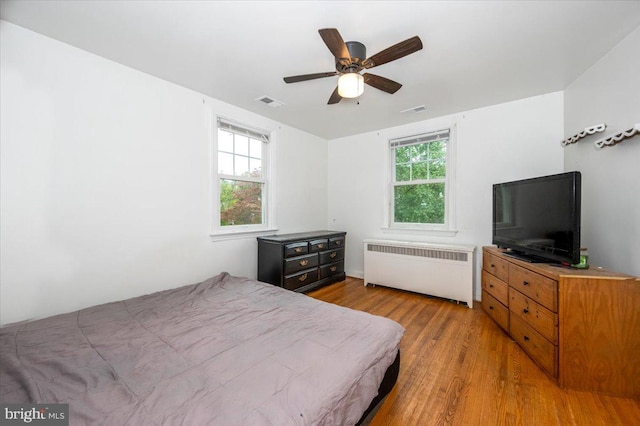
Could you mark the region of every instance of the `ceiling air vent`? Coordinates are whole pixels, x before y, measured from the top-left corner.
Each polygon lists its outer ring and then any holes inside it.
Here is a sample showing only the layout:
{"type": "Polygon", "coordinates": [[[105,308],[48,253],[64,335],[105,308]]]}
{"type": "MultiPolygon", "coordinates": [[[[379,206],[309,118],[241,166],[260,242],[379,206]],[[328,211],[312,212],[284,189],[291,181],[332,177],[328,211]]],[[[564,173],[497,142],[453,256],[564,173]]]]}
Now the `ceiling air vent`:
{"type": "Polygon", "coordinates": [[[280,107],[284,105],[284,103],[274,99],[267,96],[262,96],[264,97],[257,98],[256,100],[265,104],[269,106],[269,107],[276,108],[280,107]]]}
{"type": "Polygon", "coordinates": [[[420,106],[419,106],[411,108],[401,111],[401,113],[413,112],[416,113],[426,111],[426,106],[422,105],[420,106]]]}

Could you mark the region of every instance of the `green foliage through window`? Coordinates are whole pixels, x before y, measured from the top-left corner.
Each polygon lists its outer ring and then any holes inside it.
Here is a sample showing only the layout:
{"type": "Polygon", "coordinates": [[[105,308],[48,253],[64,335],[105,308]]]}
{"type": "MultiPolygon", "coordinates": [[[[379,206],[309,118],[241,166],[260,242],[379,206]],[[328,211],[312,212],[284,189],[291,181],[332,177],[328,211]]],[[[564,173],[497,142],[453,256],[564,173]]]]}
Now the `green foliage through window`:
{"type": "Polygon", "coordinates": [[[449,129],[441,131],[399,140],[391,141],[391,147],[393,163],[393,222],[407,224],[444,224],[446,215],[446,172],[447,146],[449,139],[449,129]]]}
{"type": "Polygon", "coordinates": [[[219,226],[226,227],[245,225],[261,225],[266,223],[265,204],[265,189],[266,183],[264,170],[265,162],[264,152],[265,143],[269,141],[269,136],[229,123],[218,120],[217,152],[217,163],[219,191],[219,226]]]}
{"type": "Polygon", "coordinates": [[[262,210],[262,184],[254,182],[246,182],[234,180],[220,179],[220,226],[226,226],[256,224],[261,224],[263,219],[262,210]]]}
{"type": "Polygon", "coordinates": [[[440,224],[444,223],[444,203],[445,199],[444,194],[444,183],[437,183],[433,184],[408,185],[396,186],[394,189],[394,204],[395,222],[400,223],[435,223],[440,224]]]}

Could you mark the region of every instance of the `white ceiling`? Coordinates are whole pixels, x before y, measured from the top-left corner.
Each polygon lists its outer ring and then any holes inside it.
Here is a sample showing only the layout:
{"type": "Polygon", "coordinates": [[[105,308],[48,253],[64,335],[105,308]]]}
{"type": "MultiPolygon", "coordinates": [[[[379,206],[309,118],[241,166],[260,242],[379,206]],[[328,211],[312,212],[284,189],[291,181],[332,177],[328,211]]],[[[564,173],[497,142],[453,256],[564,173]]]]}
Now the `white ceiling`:
{"type": "Polygon", "coordinates": [[[5,20],[147,73],[328,139],[366,132],[517,99],[562,90],[640,24],[640,1],[359,1],[3,1],[0,7],[0,17],[5,20]],[[367,86],[359,101],[343,99],[338,105],[326,105],[337,81],[337,76],[286,85],[281,78],[286,76],[335,70],[334,59],[320,37],[317,29],[337,27],[345,41],[356,40],[366,44],[368,57],[416,34],[423,40],[423,50],[370,71],[401,83],[403,87],[394,96],[367,86]],[[283,102],[285,106],[275,109],[255,100],[265,95],[283,102]],[[419,113],[401,111],[425,104],[427,110],[419,113]]]}

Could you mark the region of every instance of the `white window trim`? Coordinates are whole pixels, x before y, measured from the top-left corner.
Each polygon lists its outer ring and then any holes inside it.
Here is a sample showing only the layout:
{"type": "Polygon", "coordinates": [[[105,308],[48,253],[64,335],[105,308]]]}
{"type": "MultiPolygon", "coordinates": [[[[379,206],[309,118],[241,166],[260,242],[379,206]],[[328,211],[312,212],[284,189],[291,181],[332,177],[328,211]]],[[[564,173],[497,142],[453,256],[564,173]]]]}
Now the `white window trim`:
{"type": "MultiPolygon", "coordinates": [[[[211,121],[209,126],[210,150],[210,183],[211,187],[210,194],[211,227],[209,236],[213,241],[246,238],[253,238],[257,236],[273,234],[279,229],[275,226],[275,190],[272,184],[272,172],[275,166],[275,147],[277,143],[277,135],[275,130],[260,129],[220,115],[210,113],[209,116],[211,121]],[[263,211],[265,216],[263,224],[255,225],[239,225],[224,227],[220,226],[220,207],[219,203],[220,189],[220,179],[237,179],[237,177],[218,173],[218,119],[250,130],[269,135],[269,142],[264,144],[264,155],[263,171],[265,178],[263,197],[263,211]]],[[[244,180],[253,180],[249,178],[244,180]]]]}
{"type": "Polygon", "coordinates": [[[394,166],[391,160],[391,140],[402,138],[407,135],[399,135],[387,138],[385,146],[385,159],[387,166],[385,170],[385,184],[383,223],[381,230],[386,233],[416,234],[438,236],[455,236],[458,231],[456,227],[456,199],[455,195],[456,177],[456,165],[457,135],[456,122],[428,128],[415,134],[426,134],[449,128],[450,132],[447,149],[445,195],[446,202],[445,207],[445,224],[406,224],[393,222],[393,180],[394,166]]]}

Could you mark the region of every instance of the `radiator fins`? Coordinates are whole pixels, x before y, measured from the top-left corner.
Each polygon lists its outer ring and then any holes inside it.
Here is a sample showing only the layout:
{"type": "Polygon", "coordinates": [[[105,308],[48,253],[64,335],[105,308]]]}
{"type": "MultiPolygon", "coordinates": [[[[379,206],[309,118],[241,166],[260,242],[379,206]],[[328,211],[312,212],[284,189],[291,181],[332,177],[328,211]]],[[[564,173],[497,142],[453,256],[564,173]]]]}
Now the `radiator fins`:
{"type": "Polygon", "coordinates": [[[422,257],[447,260],[466,262],[468,257],[468,253],[464,252],[449,251],[432,249],[383,245],[375,244],[367,244],[367,250],[369,251],[401,255],[422,257]]]}

